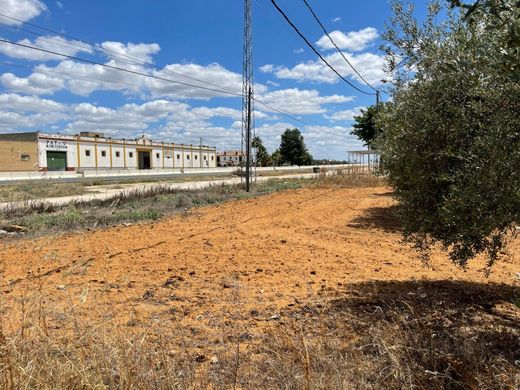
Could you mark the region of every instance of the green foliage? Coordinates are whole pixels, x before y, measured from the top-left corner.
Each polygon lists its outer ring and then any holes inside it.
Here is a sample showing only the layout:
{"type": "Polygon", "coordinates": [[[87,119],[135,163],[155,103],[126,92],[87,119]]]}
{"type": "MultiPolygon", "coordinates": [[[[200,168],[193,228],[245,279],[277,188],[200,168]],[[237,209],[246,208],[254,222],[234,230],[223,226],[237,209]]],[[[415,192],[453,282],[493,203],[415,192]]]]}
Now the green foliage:
{"type": "Polygon", "coordinates": [[[500,31],[502,35],[500,42],[500,50],[498,50],[494,59],[495,66],[498,67],[500,72],[507,75],[518,82],[520,81],[520,1],[516,0],[478,0],[469,4],[459,0],[449,0],[452,7],[457,7],[465,11],[464,17],[469,23],[478,24],[482,18],[486,18],[486,23],[485,28],[491,31],[500,31]]]}
{"type": "Polygon", "coordinates": [[[378,111],[378,107],[374,105],[361,110],[361,114],[354,117],[355,123],[353,126],[352,134],[356,136],[366,144],[364,145],[373,147],[375,140],[378,135],[378,129],[376,125],[376,118],[378,111]]]}
{"type": "Polygon", "coordinates": [[[271,165],[271,157],[267,151],[260,137],[257,136],[253,138],[252,143],[251,142],[252,147],[256,149],[256,162],[257,160],[259,166],[264,167],[271,165]]]}
{"type": "Polygon", "coordinates": [[[280,165],[281,158],[281,154],[279,149],[277,149],[272,153],[271,157],[271,161],[274,167],[280,165]]]}
{"type": "Polygon", "coordinates": [[[312,163],[312,157],[308,151],[304,142],[304,138],[300,131],[296,128],[292,129],[286,129],[281,138],[281,142],[279,150],[280,152],[280,164],[288,163],[291,165],[308,165],[312,163]]]}
{"type": "MultiPolygon", "coordinates": [[[[463,14],[448,10],[446,19],[439,23],[441,9],[438,2],[431,3],[426,21],[421,27],[413,17],[413,6],[394,1],[395,16],[385,36],[389,44],[386,50],[394,81],[393,100],[385,108],[379,119],[379,125],[385,128],[383,157],[384,165],[399,202],[406,235],[419,248],[426,250],[437,241],[449,250],[452,261],[463,266],[478,253],[487,252],[489,267],[493,264],[505,247],[508,234],[520,219],[520,96],[520,85],[515,79],[516,67],[496,66],[507,50],[510,34],[509,25],[497,24],[494,15],[483,10],[472,13],[472,21],[463,14]],[[398,58],[405,59],[405,68],[396,65],[398,58]]],[[[518,12],[510,24],[515,25],[519,22],[518,12]]],[[[514,0],[503,0],[512,7],[514,0]]]]}

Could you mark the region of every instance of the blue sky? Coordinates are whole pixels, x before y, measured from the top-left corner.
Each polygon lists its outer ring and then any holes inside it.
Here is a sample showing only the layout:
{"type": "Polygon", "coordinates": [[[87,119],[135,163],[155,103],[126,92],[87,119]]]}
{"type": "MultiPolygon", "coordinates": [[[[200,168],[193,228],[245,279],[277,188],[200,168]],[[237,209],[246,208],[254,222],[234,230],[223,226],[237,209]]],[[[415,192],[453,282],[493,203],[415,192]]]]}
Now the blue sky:
{"type": "MultiPolygon", "coordinates": [[[[156,140],[198,144],[200,136],[204,144],[215,145],[221,150],[237,148],[240,144],[241,103],[239,98],[120,72],[0,42],[0,132],[11,132],[36,130],[69,133],[84,131],[100,131],[112,137],[134,138],[144,133],[156,140]]],[[[63,0],[0,0],[0,13],[92,43],[88,45],[0,16],[0,38],[178,81],[200,84],[181,75],[187,75],[227,90],[240,92],[242,65],[243,2],[238,0],[144,1],[131,0],[91,1],[63,0]],[[146,67],[143,62],[152,62],[157,68],[146,67]]],[[[269,0],[253,0],[255,88],[256,98],[314,126],[308,126],[281,115],[260,104],[256,106],[256,131],[271,152],[278,146],[281,133],[288,127],[300,127],[311,152],[316,158],[345,159],[347,151],[363,147],[350,133],[353,117],[362,108],[374,103],[375,97],[361,94],[340,80],[325,67],[276,11],[269,0]]],[[[378,88],[384,78],[384,57],[379,48],[386,21],[391,14],[388,0],[353,1],[309,0],[311,5],[344,53],[367,80],[378,88]]],[[[301,0],[277,0],[295,23],[342,75],[364,90],[371,91],[360,82],[329,43],[301,0]]],[[[415,1],[419,14],[424,13],[425,1],[415,1]]]]}

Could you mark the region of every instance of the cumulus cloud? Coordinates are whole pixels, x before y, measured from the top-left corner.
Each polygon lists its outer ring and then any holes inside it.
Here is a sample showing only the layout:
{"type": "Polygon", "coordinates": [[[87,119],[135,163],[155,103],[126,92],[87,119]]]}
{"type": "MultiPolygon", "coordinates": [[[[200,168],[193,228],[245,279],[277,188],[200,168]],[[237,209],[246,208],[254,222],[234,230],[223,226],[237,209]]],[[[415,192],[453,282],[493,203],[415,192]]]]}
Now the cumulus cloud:
{"type": "MultiPolygon", "coordinates": [[[[376,29],[371,27],[366,28],[358,31],[353,31],[346,33],[337,30],[332,32],[329,34],[339,48],[343,50],[356,51],[364,50],[368,45],[377,39],[379,35],[376,29]]],[[[334,49],[334,46],[328,37],[324,34],[316,43],[321,49],[326,50],[334,49]]]]}
{"type": "MultiPolygon", "coordinates": [[[[216,97],[234,97],[241,94],[242,84],[242,75],[231,71],[218,64],[211,64],[206,66],[195,64],[171,64],[159,70],[150,69],[138,64],[128,64],[120,65],[116,62],[121,59],[111,59],[107,64],[151,75],[161,79],[156,79],[108,68],[100,65],[84,63],[68,60],[62,61],[54,66],[42,64],[35,67],[34,73],[25,78],[16,77],[16,83],[12,76],[6,76],[3,85],[16,91],[34,94],[51,94],[63,88],[76,95],[88,96],[95,91],[116,91],[137,96],[148,96],[154,99],[162,98],[175,99],[210,99],[216,97]],[[54,84],[54,88],[32,88],[36,78],[43,78],[46,74],[48,79],[57,79],[61,81],[54,84]],[[207,89],[196,88],[201,86],[207,89]],[[193,80],[194,78],[202,81],[193,80]]],[[[140,53],[132,52],[133,56],[146,57],[155,48],[148,48],[140,53]]],[[[255,89],[259,94],[267,90],[266,86],[257,83],[255,89]]]]}
{"type": "Polygon", "coordinates": [[[36,72],[25,78],[21,78],[11,73],[5,73],[0,76],[0,84],[10,91],[20,92],[33,95],[53,94],[55,92],[64,88],[64,81],[59,78],[49,76],[45,74],[36,72]]]}
{"type": "MultiPolygon", "coordinates": [[[[354,100],[354,97],[350,96],[337,95],[323,96],[316,90],[302,90],[295,88],[291,89],[286,89],[269,92],[259,96],[259,101],[275,107],[291,114],[301,115],[326,113],[326,109],[322,105],[331,104],[343,103],[354,100]]],[[[263,110],[270,111],[270,108],[259,104],[259,105],[263,110]]]]}
{"type": "Polygon", "coordinates": [[[140,61],[149,63],[152,62],[153,55],[158,53],[160,50],[160,46],[156,43],[147,44],[143,43],[136,44],[132,43],[125,44],[120,42],[105,41],[99,45],[105,55],[117,62],[122,61],[125,65],[133,59],[140,61]]]}
{"type": "Polygon", "coordinates": [[[345,110],[337,111],[329,115],[325,115],[326,118],[331,120],[334,121],[350,121],[354,120],[354,117],[360,115],[362,109],[364,109],[367,107],[361,106],[360,107],[356,107],[351,109],[345,110]]]}
{"type": "Polygon", "coordinates": [[[24,113],[29,112],[64,112],[66,105],[53,101],[54,100],[43,99],[33,96],[24,96],[12,93],[0,94],[0,107],[4,110],[11,110],[24,113]]]}
{"type": "Polygon", "coordinates": [[[0,94],[0,131],[7,132],[41,129],[43,127],[52,125],[63,120],[67,119],[66,105],[54,101],[31,96],[24,96],[11,93],[0,94]]]}
{"type": "Polygon", "coordinates": [[[41,0],[0,0],[0,13],[10,16],[21,21],[21,22],[3,17],[0,17],[0,22],[10,25],[19,25],[39,15],[47,9],[46,5],[41,0]]]}
{"type": "MultiPolygon", "coordinates": [[[[260,70],[265,73],[271,73],[280,79],[291,79],[300,82],[311,81],[331,84],[336,83],[340,80],[334,72],[319,60],[316,60],[298,64],[291,68],[269,64],[260,67],[260,70]]],[[[343,53],[346,57],[368,82],[379,85],[386,76],[384,68],[385,64],[385,56],[366,52],[368,53],[353,54],[343,53]]],[[[324,58],[344,77],[349,77],[356,80],[361,81],[351,67],[345,62],[340,53],[334,53],[324,58]]]]}
{"type": "MultiPolygon", "coordinates": [[[[67,132],[90,131],[99,131],[115,137],[133,138],[139,133],[145,133],[161,139],[177,142],[197,142],[200,135],[207,137],[213,130],[207,130],[215,127],[209,119],[218,118],[225,118],[231,123],[241,118],[241,111],[226,107],[192,107],[185,103],[161,99],[151,101],[141,104],[128,104],[115,108],[98,106],[88,103],[82,103],[73,107],[71,121],[66,128],[67,132]],[[171,136],[175,130],[183,137],[174,140],[171,136]]],[[[232,131],[231,126],[227,131],[232,131]]]]}
{"type": "MultiPolygon", "coordinates": [[[[69,40],[59,36],[41,36],[32,41],[26,38],[17,42],[18,43],[51,51],[60,53],[71,56],[74,56],[81,52],[93,53],[90,45],[77,41],[69,40]]],[[[65,57],[57,55],[20,46],[4,44],[0,46],[0,52],[8,57],[33,61],[40,61],[61,60],[65,57]]]]}
{"type": "Polygon", "coordinates": [[[303,134],[310,151],[313,155],[314,158],[325,159],[332,159],[347,160],[347,151],[348,151],[365,149],[361,141],[356,137],[350,134],[351,130],[351,127],[338,126],[321,126],[317,129],[314,127],[305,126],[303,129],[303,134]],[[331,134],[337,134],[337,136],[331,134]]]}

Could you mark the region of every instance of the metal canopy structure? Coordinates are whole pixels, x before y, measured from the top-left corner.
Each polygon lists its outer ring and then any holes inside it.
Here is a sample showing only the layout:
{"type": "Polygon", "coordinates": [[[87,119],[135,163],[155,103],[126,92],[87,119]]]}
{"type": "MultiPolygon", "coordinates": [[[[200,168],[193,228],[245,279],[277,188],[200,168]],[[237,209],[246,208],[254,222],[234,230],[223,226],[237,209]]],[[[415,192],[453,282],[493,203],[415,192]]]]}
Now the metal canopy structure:
{"type": "Polygon", "coordinates": [[[347,151],[347,160],[349,164],[348,171],[350,173],[375,173],[379,171],[380,163],[380,152],[373,150],[356,150],[354,151],[347,151]]]}

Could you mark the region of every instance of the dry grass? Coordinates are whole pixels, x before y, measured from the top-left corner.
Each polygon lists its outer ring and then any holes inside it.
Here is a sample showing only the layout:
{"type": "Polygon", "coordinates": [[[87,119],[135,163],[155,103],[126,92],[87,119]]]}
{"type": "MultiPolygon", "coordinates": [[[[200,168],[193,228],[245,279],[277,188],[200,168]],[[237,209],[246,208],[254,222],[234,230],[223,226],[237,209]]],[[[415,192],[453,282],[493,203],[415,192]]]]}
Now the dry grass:
{"type": "Polygon", "coordinates": [[[143,220],[154,220],[177,213],[182,212],[190,208],[214,204],[232,200],[263,195],[281,190],[295,188],[308,184],[306,180],[298,179],[280,180],[272,179],[255,185],[251,193],[246,193],[240,185],[214,185],[207,188],[192,190],[182,190],[163,185],[159,185],[142,189],[134,189],[121,192],[107,199],[99,200],[75,202],[65,205],[55,205],[40,201],[27,201],[21,206],[16,204],[3,208],[0,213],[0,227],[19,226],[26,229],[30,233],[46,234],[80,229],[109,226],[120,223],[135,222],[143,220]]]}
{"type": "Polygon", "coordinates": [[[304,302],[287,307],[278,318],[268,321],[261,332],[252,332],[248,319],[259,314],[243,312],[240,303],[240,286],[234,284],[225,310],[215,318],[214,323],[221,336],[213,340],[189,327],[182,326],[174,313],[169,321],[150,326],[146,331],[111,326],[109,312],[106,323],[89,323],[75,316],[72,304],[64,314],[46,306],[44,296],[38,292],[29,292],[20,300],[23,316],[21,326],[8,330],[13,313],[3,313],[4,330],[0,338],[0,385],[6,389],[29,388],[33,389],[81,388],[110,389],[232,389],[380,389],[384,388],[455,389],[512,389],[520,386],[520,326],[517,315],[505,303],[519,295],[519,289],[510,286],[488,285],[460,282],[377,282],[348,285],[339,291],[323,291],[304,302]],[[57,315],[68,315],[71,329],[65,331],[47,326],[48,319],[57,315]]]}
{"type": "MultiPolygon", "coordinates": [[[[114,307],[97,308],[101,313],[90,318],[103,318],[95,321],[81,315],[81,297],[72,299],[65,309],[48,305],[45,290],[35,277],[29,280],[23,293],[16,297],[16,306],[7,309],[0,294],[0,388],[17,389],[357,389],[520,389],[520,289],[514,286],[452,281],[376,281],[344,285],[338,284],[335,289],[322,287],[316,294],[310,292],[305,300],[294,300],[276,314],[246,309],[242,297],[252,297],[232,274],[221,281],[225,295],[215,295],[215,310],[205,313],[202,321],[210,328],[207,334],[196,323],[182,321],[188,314],[173,309],[151,296],[140,297],[168,310],[168,316],[158,319],[140,318],[136,311],[124,326],[116,319],[122,314],[114,307]]],[[[384,179],[364,175],[354,177],[337,174],[323,177],[309,183],[320,186],[372,186],[384,179]]],[[[365,218],[354,221],[361,228],[390,217],[374,210],[365,218]]],[[[141,204],[151,198],[137,196],[141,204]]],[[[181,299],[172,293],[170,300],[181,299]]]]}
{"type": "Polygon", "coordinates": [[[382,176],[369,172],[354,172],[347,169],[338,169],[331,171],[322,168],[316,178],[316,185],[324,187],[338,187],[342,188],[361,187],[374,187],[387,185],[386,179],[382,176]]]}
{"type": "Polygon", "coordinates": [[[87,187],[92,183],[58,183],[43,182],[39,183],[31,183],[8,185],[0,185],[0,203],[7,202],[29,201],[41,198],[58,197],[65,196],[82,195],[87,192],[87,187]]]}

